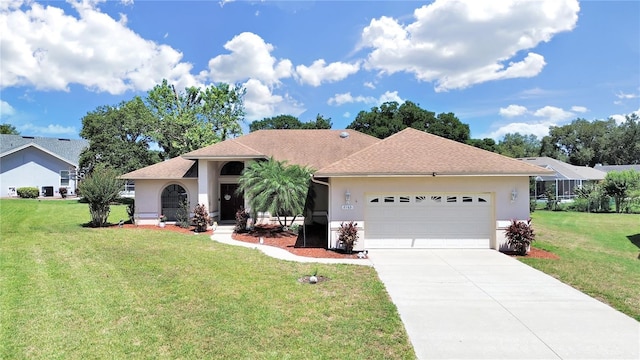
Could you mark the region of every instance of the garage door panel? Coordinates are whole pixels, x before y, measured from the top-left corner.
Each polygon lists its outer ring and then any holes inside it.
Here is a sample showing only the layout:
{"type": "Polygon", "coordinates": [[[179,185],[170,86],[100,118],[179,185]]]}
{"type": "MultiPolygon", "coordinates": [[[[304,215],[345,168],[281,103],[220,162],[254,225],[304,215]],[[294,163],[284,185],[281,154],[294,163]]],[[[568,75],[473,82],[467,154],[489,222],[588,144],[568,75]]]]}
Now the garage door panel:
{"type": "Polygon", "coordinates": [[[493,207],[490,194],[430,194],[388,195],[382,194],[375,196],[369,196],[365,212],[365,246],[369,248],[488,248],[490,244],[490,238],[492,230],[493,207]]]}

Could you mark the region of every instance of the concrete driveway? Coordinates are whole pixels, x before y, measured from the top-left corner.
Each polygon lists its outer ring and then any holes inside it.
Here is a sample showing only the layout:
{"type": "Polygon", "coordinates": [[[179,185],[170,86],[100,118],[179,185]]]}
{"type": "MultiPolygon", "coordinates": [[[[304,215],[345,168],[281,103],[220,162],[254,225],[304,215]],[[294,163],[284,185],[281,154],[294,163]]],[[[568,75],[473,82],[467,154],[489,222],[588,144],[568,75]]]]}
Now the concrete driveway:
{"type": "Polygon", "coordinates": [[[637,321],[549,276],[494,250],[412,250],[370,250],[369,257],[397,308],[419,359],[640,359],[640,325],[637,321]]]}

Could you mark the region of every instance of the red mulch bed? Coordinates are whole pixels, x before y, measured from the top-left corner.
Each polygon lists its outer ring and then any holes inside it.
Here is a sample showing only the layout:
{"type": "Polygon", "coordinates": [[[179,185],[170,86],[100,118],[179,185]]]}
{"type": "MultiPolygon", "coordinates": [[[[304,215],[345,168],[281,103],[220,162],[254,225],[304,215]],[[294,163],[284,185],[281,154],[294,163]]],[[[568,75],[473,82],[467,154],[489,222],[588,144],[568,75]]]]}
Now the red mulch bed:
{"type": "MultiPolygon", "coordinates": [[[[315,258],[357,259],[357,253],[348,254],[326,249],[322,247],[302,247],[302,240],[298,238],[298,235],[288,231],[278,231],[277,227],[263,226],[260,227],[256,226],[255,230],[248,233],[239,234],[235,232],[232,236],[233,239],[240,241],[252,243],[258,243],[261,236],[263,239],[263,244],[282,248],[296,255],[315,258]]],[[[313,241],[309,239],[309,244],[313,241]]]]}
{"type": "MultiPolygon", "coordinates": [[[[236,240],[252,243],[259,243],[259,237],[263,238],[263,244],[282,248],[296,255],[317,258],[334,258],[357,259],[357,254],[347,254],[336,251],[325,249],[321,247],[307,247],[295,246],[300,243],[297,234],[286,231],[276,231],[274,227],[257,227],[253,232],[239,234],[235,233],[231,237],[236,240]]],[[[123,228],[136,228],[176,232],[186,234],[196,234],[194,227],[187,229],[168,223],[164,229],[154,225],[142,225],[124,224],[123,228]]],[[[529,252],[525,257],[530,258],[553,259],[559,259],[559,256],[551,252],[533,247],[531,247],[529,252]]],[[[508,255],[518,257],[520,256],[510,253],[505,253],[508,255]]],[[[209,230],[208,234],[212,234],[209,230]]],[[[117,224],[112,226],[117,227],[117,224]]]]}

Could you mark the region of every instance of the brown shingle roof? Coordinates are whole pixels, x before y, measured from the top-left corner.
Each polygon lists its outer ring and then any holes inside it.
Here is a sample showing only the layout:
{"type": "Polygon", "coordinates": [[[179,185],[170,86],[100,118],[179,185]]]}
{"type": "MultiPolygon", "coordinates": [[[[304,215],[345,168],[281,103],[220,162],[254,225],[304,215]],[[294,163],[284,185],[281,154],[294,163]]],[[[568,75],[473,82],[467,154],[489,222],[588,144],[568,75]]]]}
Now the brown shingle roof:
{"type": "Polygon", "coordinates": [[[260,130],[241,137],[224,141],[183,155],[186,159],[218,159],[222,160],[232,158],[264,158],[273,157],[277,160],[285,160],[290,164],[296,164],[311,167],[317,170],[381,140],[376,138],[353,130],[290,130],[260,130]],[[349,137],[341,137],[341,133],[347,133],[349,137]]]}
{"type": "Polygon", "coordinates": [[[348,176],[373,176],[416,175],[486,175],[536,175],[549,174],[549,170],[514,159],[411,128],[408,128],[317,171],[315,177],[348,176]]]}
{"type": "Polygon", "coordinates": [[[190,169],[196,162],[192,160],[185,159],[181,157],[178,157],[139,169],[120,176],[123,179],[181,179],[192,176],[186,176],[190,169]]]}

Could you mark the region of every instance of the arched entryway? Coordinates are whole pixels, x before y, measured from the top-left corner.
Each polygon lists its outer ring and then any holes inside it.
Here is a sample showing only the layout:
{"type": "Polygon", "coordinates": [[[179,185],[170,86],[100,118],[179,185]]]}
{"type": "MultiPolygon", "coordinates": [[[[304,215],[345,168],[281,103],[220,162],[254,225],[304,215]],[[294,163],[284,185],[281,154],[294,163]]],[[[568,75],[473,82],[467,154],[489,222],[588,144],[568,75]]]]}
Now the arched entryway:
{"type": "Polygon", "coordinates": [[[238,209],[242,208],[244,205],[244,197],[242,193],[237,193],[238,185],[238,178],[244,169],[244,163],[237,161],[227,162],[221,169],[220,172],[220,220],[225,221],[230,221],[235,220],[235,215],[238,209]]]}
{"type": "Polygon", "coordinates": [[[182,200],[188,200],[188,196],[186,190],[181,186],[177,184],[172,184],[165,187],[162,193],[161,198],[161,202],[162,214],[166,217],[168,221],[176,221],[176,214],[182,200]]]}

